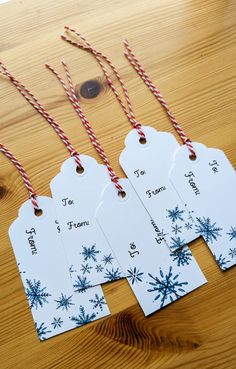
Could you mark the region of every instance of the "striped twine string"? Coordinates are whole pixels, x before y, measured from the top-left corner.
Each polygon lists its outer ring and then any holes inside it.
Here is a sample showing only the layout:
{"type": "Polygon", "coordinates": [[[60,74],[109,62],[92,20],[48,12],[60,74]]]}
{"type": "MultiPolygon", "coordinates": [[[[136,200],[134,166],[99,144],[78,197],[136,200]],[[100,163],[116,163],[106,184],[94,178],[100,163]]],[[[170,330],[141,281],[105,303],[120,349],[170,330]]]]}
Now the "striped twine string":
{"type": "Polygon", "coordinates": [[[33,188],[33,187],[29,178],[23,166],[22,165],[14,155],[1,143],[0,144],[0,150],[15,166],[19,172],[28,191],[29,195],[29,199],[30,199],[34,209],[36,211],[40,210],[37,199],[37,195],[33,188]]]}
{"type": "Polygon", "coordinates": [[[9,79],[14,85],[17,89],[24,97],[35,109],[35,110],[43,116],[52,127],[58,135],[59,137],[67,148],[70,154],[74,159],[78,168],[83,169],[80,159],[79,154],[75,149],[70,142],[68,138],[65,134],[63,130],[60,126],[51,115],[47,112],[43,106],[39,101],[27,87],[14,77],[2,62],[0,62],[0,66],[2,70],[0,72],[4,75],[9,78],[9,79]]]}
{"type": "Polygon", "coordinates": [[[65,35],[61,35],[62,39],[73,45],[89,52],[94,55],[95,58],[99,64],[103,72],[108,84],[113,92],[116,98],[120,104],[124,112],[134,129],[136,129],[138,133],[141,138],[146,138],[141,125],[136,119],[133,110],[128,91],[123,80],[122,79],[118,71],[114,65],[109,58],[102,53],[91,46],[91,45],[84,36],[74,29],[68,26],[65,26],[66,31],[70,31],[80,38],[81,43],[70,39],[65,35]],[[114,85],[112,80],[109,75],[102,61],[103,59],[111,68],[120,84],[126,100],[127,107],[126,107],[114,85]]]}
{"type": "Polygon", "coordinates": [[[135,55],[127,40],[124,40],[124,54],[130,63],[142,79],[146,85],[157,99],[160,103],[166,112],[172,124],[182,141],[187,147],[189,151],[192,158],[196,158],[196,154],[193,147],[192,142],[186,135],[178,122],[168,106],[166,101],[161,93],[156,87],[153,83],[148,75],[135,55]]]}
{"type": "Polygon", "coordinates": [[[56,76],[58,80],[61,84],[66,94],[74,109],[79,116],[87,132],[91,142],[106,166],[110,176],[111,180],[114,184],[117,190],[118,190],[118,194],[122,194],[124,192],[122,187],[119,181],[119,177],[116,174],[112,167],[106,154],[94,132],[88,120],[84,114],[82,110],[78,99],[75,93],[74,85],[72,79],[72,78],[67,65],[63,60],[62,64],[64,68],[66,75],[69,87],[68,87],[63,79],[57,71],[53,67],[46,63],[46,67],[56,76]]]}

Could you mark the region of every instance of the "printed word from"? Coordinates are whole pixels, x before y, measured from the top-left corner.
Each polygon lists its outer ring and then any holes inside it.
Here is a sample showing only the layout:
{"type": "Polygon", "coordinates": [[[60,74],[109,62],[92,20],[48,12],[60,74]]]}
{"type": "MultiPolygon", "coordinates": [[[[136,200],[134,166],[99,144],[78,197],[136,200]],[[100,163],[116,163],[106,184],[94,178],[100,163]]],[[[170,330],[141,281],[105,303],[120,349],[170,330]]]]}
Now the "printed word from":
{"type": "Polygon", "coordinates": [[[28,236],[29,234],[28,241],[32,255],[33,255],[37,254],[37,250],[35,242],[34,235],[36,235],[36,233],[35,228],[31,228],[30,230],[26,230],[25,232],[28,236]]]}
{"type": "Polygon", "coordinates": [[[156,224],[153,219],[151,219],[151,223],[154,229],[157,234],[158,238],[156,236],[155,239],[158,244],[161,244],[164,239],[165,241],[164,234],[164,233],[160,231],[159,227],[156,224]]]}
{"type": "Polygon", "coordinates": [[[76,223],[72,221],[68,221],[70,222],[67,222],[68,228],[68,230],[71,230],[77,228],[86,227],[84,226],[89,226],[90,222],[89,224],[89,221],[78,222],[76,223]]]}
{"type": "Polygon", "coordinates": [[[166,188],[167,187],[163,186],[159,188],[154,190],[147,190],[146,193],[148,196],[148,198],[152,198],[151,197],[156,195],[160,193],[161,192],[166,190],[166,188]]]}
{"type": "Polygon", "coordinates": [[[190,185],[195,194],[195,195],[199,195],[200,193],[200,191],[197,186],[193,179],[196,176],[193,174],[194,173],[190,171],[189,173],[184,175],[187,179],[188,177],[188,182],[190,185]]]}

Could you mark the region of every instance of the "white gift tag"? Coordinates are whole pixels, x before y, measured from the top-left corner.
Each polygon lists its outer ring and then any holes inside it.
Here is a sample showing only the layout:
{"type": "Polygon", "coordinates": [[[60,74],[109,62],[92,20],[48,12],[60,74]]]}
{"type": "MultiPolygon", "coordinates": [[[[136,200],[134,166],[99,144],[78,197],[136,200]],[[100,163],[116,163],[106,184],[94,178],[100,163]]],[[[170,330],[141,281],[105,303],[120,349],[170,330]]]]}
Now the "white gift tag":
{"type": "Polygon", "coordinates": [[[123,198],[119,197],[113,184],[109,184],[104,191],[101,203],[97,210],[96,216],[101,227],[115,253],[120,264],[139,303],[143,310],[145,315],[148,315],[204,284],[206,280],[191,252],[187,246],[176,252],[172,252],[163,240],[162,232],[160,231],[143,206],[128,179],[121,179],[120,183],[127,195],[123,198]]]}
{"type": "Polygon", "coordinates": [[[76,168],[76,164],[73,158],[66,160],[61,167],[61,172],[52,180],[50,185],[53,198],[56,206],[56,210],[60,225],[62,238],[67,257],[70,265],[77,273],[72,275],[73,282],[78,290],[83,290],[88,287],[93,286],[115,280],[124,277],[123,272],[114,255],[95,218],[95,211],[101,198],[101,194],[106,186],[110,181],[107,169],[104,165],[98,164],[94,158],[84,155],[80,156],[84,169],[84,173],[77,173],[76,168]]]}
{"type": "Polygon", "coordinates": [[[164,232],[166,241],[169,246],[182,246],[198,237],[194,231],[192,213],[186,206],[172,185],[169,179],[169,173],[173,160],[173,156],[175,152],[180,146],[175,138],[172,134],[164,132],[159,132],[155,129],[151,127],[141,127],[145,134],[147,142],[143,144],[140,143],[136,130],[132,130],[127,136],[125,140],[125,147],[120,156],[120,163],[138,195],[152,218],[164,232]]]}
{"type": "Polygon", "coordinates": [[[38,199],[39,205],[43,212],[42,216],[36,216],[30,200],[26,201],[19,210],[19,216],[11,225],[9,231],[9,235],[19,268],[26,295],[30,306],[38,336],[41,341],[109,314],[109,310],[106,303],[102,290],[99,286],[88,289],[82,294],[75,293],[73,287],[72,280],[69,273],[69,268],[61,240],[53,202],[52,198],[39,196],[38,199]]]}
{"type": "Polygon", "coordinates": [[[184,202],[194,211],[193,216],[195,221],[194,230],[198,236],[202,236],[211,250],[218,264],[223,271],[236,264],[236,173],[223,151],[213,148],[208,148],[202,144],[198,143],[192,143],[197,157],[195,161],[190,160],[187,148],[183,145],[176,153],[174,159],[173,167],[170,173],[170,180],[184,202]]]}

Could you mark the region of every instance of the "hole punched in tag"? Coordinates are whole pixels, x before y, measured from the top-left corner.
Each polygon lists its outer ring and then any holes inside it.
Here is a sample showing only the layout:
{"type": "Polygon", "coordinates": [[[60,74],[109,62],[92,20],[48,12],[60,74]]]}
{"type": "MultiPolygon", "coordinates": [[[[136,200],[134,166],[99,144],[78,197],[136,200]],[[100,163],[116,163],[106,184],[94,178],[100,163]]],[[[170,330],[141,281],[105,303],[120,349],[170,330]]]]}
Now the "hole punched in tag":
{"type": "Polygon", "coordinates": [[[84,172],[85,171],[83,167],[81,167],[77,166],[76,168],[76,172],[79,174],[83,174],[84,172]]]}
{"type": "Polygon", "coordinates": [[[144,145],[148,142],[147,141],[146,137],[140,137],[139,139],[139,143],[143,145],[144,145]]]}
{"type": "Polygon", "coordinates": [[[43,215],[43,213],[42,209],[34,209],[34,212],[35,216],[39,217],[43,215]]]}
{"type": "Polygon", "coordinates": [[[189,158],[191,161],[195,161],[197,158],[197,156],[193,154],[191,154],[190,153],[189,158]]]}
{"type": "Polygon", "coordinates": [[[123,199],[124,198],[126,197],[126,192],[123,190],[122,190],[118,192],[118,196],[123,199]]]}
{"type": "MultiPolygon", "coordinates": [[[[134,53],[127,40],[124,40],[124,54],[126,58],[127,58],[131,65],[149,89],[159,102],[163,108],[166,113],[171,123],[184,144],[186,145],[190,153],[189,160],[196,160],[196,154],[193,147],[191,140],[187,137],[182,128],[178,122],[176,118],[170,109],[164,97],[159,90],[154,84],[135,54],[134,53]]],[[[73,28],[72,31],[73,33],[73,28]]]]}

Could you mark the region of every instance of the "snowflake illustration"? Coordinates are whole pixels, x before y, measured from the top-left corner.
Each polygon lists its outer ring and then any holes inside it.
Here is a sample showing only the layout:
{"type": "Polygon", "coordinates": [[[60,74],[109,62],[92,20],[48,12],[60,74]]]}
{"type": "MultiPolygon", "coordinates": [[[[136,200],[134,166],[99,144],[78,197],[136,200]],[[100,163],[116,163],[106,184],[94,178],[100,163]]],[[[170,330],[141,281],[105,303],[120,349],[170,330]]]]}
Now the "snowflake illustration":
{"type": "Polygon", "coordinates": [[[216,255],[213,256],[215,257],[217,264],[218,262],[219,267],[223,270],[226,270],[227,268],[226,264],[229,263],[229,260],[224,260],[227,258],[223,257],[223,256],[221,253],[217,259],[216,255]]]}
{"type": "Polygon", "coordinates": [[[98,264],[98,266],[97,264],[95,268],[97,272],[102,272],[104,268],[101,264],[98,264]]]}
{"type": "Polygon", "coordinates": [[[232,259],[233,258],[236,257],[236,248],[231,248],[229,249],[230,253],[229,251],[229,257],[230,255],[232,259]]]}
{"type": "Polygon", "coordinates": [[[170,218],[173,223],[178,220],[179,220],[183,221],[182,215],[185,211],[184,210],[180,210],[178,206],[177,206],[172,210],[168,210],[167,208],[167,218],[170,218]]]}
{"type": "Polygon", "coordinates": [[[52,322],[51,325],[52,325],[54,329],[59,328],[62,326],[63,322],[63,321],[60,317],[58,318],[54,317],[52,322]]]}
{"type": "Polygon", "coordinates": [[[71,302],[72,296],[72,295],[68,297],[62,293],[61,294],[61,295],[58,300],[53,300],[58,304],[56,308],[57,309],[62,308],[62,310],[66,310],[66,311],[73,305],[75,304],[71,302]]]}
{"type": "Polygon", "coordinates": [[[182,233],[181,228],[182,230],[182,226],[178,226],[177,224],[174,226],[172,226],[172,232],[176,233],[174,234],[177,235],[178,233],[182,233]]]}
{"type": "Polygon", "coordinates": [[[83,267],[80,269],[84,275],[85,274],[87,273],[90,274],[90,270],[94,268],[88,265],[90,264],[86,263],[88,264],[84,264],[80,265],[83,267]]]}
{"type": "Polygon", "coordinates": [[[171,245],[171,248],[177,249],[182,247],[186,245],[186,242],[182,239],[179,237],[171,237],[172,243],[171,241],[170,247],[171,245]]]}
{"type": "Polygon", "coordinates": [[[88,247],[82,246],[83,250],[81,254],[83,255],[84,259],[84,261],[88,261],[86,260],[91,259],[94,261],[97,261],[96,257],[99,252],[100,254],[100,251],[96,250],[96,248],[95,244],[90,247],[88,247]]]}
{"type": "Polygon", "coordinates": [[[71,320],[76,323],[76,326],[81,326],[85,324],[89,323],[96,318],[96,314],[94,313],[90,314],[86,314],[83,306],[80,306],[79,311],[80,309],[80,312],[78,316],[74,316],[70,317],[71,320]]]}
{"type": "Polygon", "coordinates": [[[231,225],[231,227],[228,233],[227,233],[230,237],[230,241],[234,240],[235,239],[236,241],[236,227],[232,227],[231,225]]]}
{"type": "Polygon", "coordinates": [[[77,270],[75,270],[73,265],[72,264],[69,268],[69,273],[71,274],[77,272],[77,270]]]}
{"type": "Polygon", "coordinates": [[[106,269],[106,275],[105,273],[104,278],[110,281],[113,281],[119,279],[121,276],[121,272],[120,272],[118,267],[116,270],[112,268],[112,270],[108,271],[110,270],[106,269]]]}
{"type": "Polygon", "coordinates": [[[92,299],[88,300],[92,303],[93,303],[93,309],[96,309],[98,306],[102,312],[103,310],[103,305],[106,305],[105,297],[104,296],[100,297],[99,298],[98,294],[95,294],[95,295],[94,299],[92,299]]]}
{"type": "Polygon", "coordinates": [[[165,236],[169,235],[167,234],[169,233],[165,233],[163,228],[162,231],[158,233],[158,237],[162,238],[160,239],[165,239],[165,236]]]}
{"type": "Polygon", "coordinates": [[[186,222],[188,223],[185,223],[185,227],[188,231],[189,230],[193,228],[193,226],[190,222],[186,222]]]}
{"type": "Polygon", "coordinates": [[[212,244],[214,240],[217,241],[217,238],[221,236],[220,232],[222,229],[216,226],[216,222],[212,224],[209,217],[205,218],[206,217],[201,218],[197,217],[196,219],[198,222],[198,224],[196,224],[195,229],[196,234],[198,234],[202,235],[206,242],[211,242],[212,244]]]}
{"type": "Polygon", "coordinates": [[[165,275],[160,267],[160,277],[156,277],[148,273],[149,277],[153,279],[148,283],[153,287],[147,290],[149,292],[154,292],[158,294],[154,297],[154,301],[158,300],[159,298],[161,299],[161,303],[160,307],[162,308],[164,304],[168,299],[169,297],[170,302],[172,302],[180,297],[180,293],[184,293],[185,291],[182,287],[188,284],[188,282],[182,282],[178,281],[179,274],[176,274],[174,277],[172,271],[172,266],[170,266],[169,269],[168,273],[165,275]]]}
{"type": "Polygon", "coordinates": [[[176,261],[177,261],[177,265],[180,266],[189,265],[189,263],[192,259],[192,254],[188,248],[189,247],[182,247],[178,249],[171,252],[170,255],[173,259],[171,260],[176,261]]]}
{"type": "Polygon", "coordinates": [[[40,340],[44,340],[46,339],[45,335],[48,333],[52,333],[51,332],[50,330],[46,330],[49,328],[48,327],[43,325],[45,324],[44,322],[40,324],[42,325],[38,326],[37,323],[37,322],[35,322],[35,327],[38,335],[40,339],[40,340]]]}
{"type": "Polygon", "coordinates": [[[76,289],[73,291],[78,292],[83,292],[81,293],[85,292],[88,287],[91,287],[90,283],[91,282],[87,280],[87,277],[81,277],[77,275],[77,279],[73,285],[73,287],[76,289]]]}
{"type": "Polygon", "coordinates": [[[30,304],[30,308],[34,308],[34,306],[37,310],[39,306],[42,307],[44,303],[48,303],[48,302],[47,298],[51,296],[52,295],[46,292],[45,291],[46,287],[41,288],[41,283],[39,280],[37,281],[34,279],[33,281],[28,279],[26,279],[26,283],[28,287],[26,289],[26,295],[28,299],[30,304]]]}
{"type": "Polygon", "coordinates": [[[131,281],[132,285],[136,282],[136,283],[141,282],[142,282],[143,275],[144,273],[139,270],[139,269],[135,267],[132,269],[131,267],[127,272],[127,278],[131,281]]]}
{"type": "Polygon", "coordinates": [[[104,255],[102,261],[103,261],[105,265],[110,264],[112,264],[112,259],[113,261],[114,257],[112,257],[111,253],[108,255],[104,255]]]}

